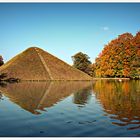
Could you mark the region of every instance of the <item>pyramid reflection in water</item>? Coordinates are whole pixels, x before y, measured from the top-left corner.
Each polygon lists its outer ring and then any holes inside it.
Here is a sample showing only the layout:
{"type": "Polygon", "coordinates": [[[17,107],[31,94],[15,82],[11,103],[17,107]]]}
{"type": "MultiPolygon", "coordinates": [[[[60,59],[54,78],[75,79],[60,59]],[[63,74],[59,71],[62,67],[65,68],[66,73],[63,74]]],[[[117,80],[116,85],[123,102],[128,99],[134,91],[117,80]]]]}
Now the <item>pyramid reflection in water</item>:
{"type": "Polygon", "coordinates": [[[0,88],[1,92],[13,102],[17,104],[24,109],[34,114],[39,114],[39,111],[36,110],[44,110],[44,108],[53,106],[55,104],[61,100],[80,90],[84,89],[90,86],[91,86],[91,82],[71,82],[62,82],[58,81],[60,82],[23,82],[14,84],[10,84],[6,86],[8,87],[2,87],[0,88]]]}

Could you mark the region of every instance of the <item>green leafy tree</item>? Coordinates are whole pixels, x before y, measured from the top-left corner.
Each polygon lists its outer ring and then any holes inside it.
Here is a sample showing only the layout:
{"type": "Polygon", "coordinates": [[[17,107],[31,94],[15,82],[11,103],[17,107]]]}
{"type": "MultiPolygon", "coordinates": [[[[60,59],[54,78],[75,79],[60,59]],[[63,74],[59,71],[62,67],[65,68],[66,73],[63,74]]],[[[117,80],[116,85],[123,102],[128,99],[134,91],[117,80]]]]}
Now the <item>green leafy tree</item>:
{"type": "MultiPolygon", "coordinates": [[[[6,77],[8,75],[5,73],[0,73],[0,81],[6,77]]],[[[4,63],[2,56],[0,54],[0,65],[1,67],[4,63]]]]}
{"type": "Polygon", "coordinates": [[[92,65],[90,59],[89,61],[90,57],[88,55],[81,52],[78,53],[73,56],[72,57],[73,63],[73,67],[74,67],[86,73],[87,73],[87,74],[92,76],[92,65]]]}
{"type": "Polygon", "coordinates": [[[2,56],[0,56],[0,65],[1,67],[4,63],[2,56]]]}

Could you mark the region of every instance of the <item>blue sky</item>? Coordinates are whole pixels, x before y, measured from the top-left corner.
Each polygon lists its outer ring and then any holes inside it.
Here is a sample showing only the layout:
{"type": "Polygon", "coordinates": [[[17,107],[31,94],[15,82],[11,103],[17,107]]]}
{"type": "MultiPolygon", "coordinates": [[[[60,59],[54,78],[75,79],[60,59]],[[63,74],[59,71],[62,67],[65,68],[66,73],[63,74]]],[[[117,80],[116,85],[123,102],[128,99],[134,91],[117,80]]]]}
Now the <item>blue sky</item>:
{"type": "Polygon", "coordinates": [[[21,4],[13,3],[0,3],[0,53],[3,57],[5,61],[7,61],[17,54],[28,48],[28,47],[35,46],[39,47],[58,57],[68,63],[72,64],[71,56],[80,51],[89,55],[91,61],[93,62],[98,55],[106,44],[110,41],[115,38],[120,34],[127,32],[131,32],[134,36],[140,29],[140,3],[90,3],[19,3],[21,4]]]}

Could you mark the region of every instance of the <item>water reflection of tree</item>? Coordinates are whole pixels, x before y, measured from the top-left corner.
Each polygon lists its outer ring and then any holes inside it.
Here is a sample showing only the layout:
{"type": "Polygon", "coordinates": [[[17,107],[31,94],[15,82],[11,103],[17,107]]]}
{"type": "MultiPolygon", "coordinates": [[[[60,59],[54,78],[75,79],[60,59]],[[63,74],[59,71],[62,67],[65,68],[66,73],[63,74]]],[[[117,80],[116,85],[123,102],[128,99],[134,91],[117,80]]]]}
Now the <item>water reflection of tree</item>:
{"type": "Polygon", "coordinates": [[[7,85],[7,83],[3,82],[0,81],[0,87],[6,87],[7,85]]]}
{"type": "Polygon", "coordinates": [[[132,124],[135,126],[133,127],[128,126],[129,131],[130,130],[132,129],[136,129],[140,128],[140,81],[126,81],[122,82],[114,81],[97,81],[94,86],[93,89],[95,93],[97,98],[99,99],[103,106],[105,110],[108,114],[111,114],[110,118],[114,119],[112,123],[119,126],[126,126],[132,124]],[[120,122],[120,123],[117,121],[114,120],[119,120],[120,122]]]}
{"type": "Polygon", "coordinates": [[[77,92],[74,94],[73,101],[75,104],[84,105],[88,102],[91,96],[91,89],[90,88],[86,88],[86,89],[81,90],[77,92]]]}
{"type": "MultiPolygon", "coordinates": [[[[8,85],[4,82],[1,82],[0,80],[0,87],[6,87],[8,85]]],[[[0,100],[2,100],[2,96],[3,98],[2,93],[2,92],[0,90],[0,100]]]]}
{"type": "Polygon", "coordinates": [[[0,100],[2,100],[2,93],[0,91],[0,100]]]}

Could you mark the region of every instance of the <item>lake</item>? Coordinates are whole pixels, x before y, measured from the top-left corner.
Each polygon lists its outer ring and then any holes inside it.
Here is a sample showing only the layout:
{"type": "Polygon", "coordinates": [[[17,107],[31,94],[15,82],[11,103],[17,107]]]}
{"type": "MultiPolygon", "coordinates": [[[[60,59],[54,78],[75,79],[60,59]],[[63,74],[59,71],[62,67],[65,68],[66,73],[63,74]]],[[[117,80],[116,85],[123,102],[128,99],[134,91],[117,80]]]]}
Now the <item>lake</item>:
{"type": "Polygon", "coordinates": [[[86,137],[125,137],[140,137],[140,81],[124,81],[120,82],[116,80],[98,80],[100,81],[86,82],[30,82],[25,82],[3,85],[0,88],[0,125],[1,123],[0,132],[0,136],[17,136],[17,137],[21,136],[48,137],[52,136],[54,137],[58,136],[65,137],[79,137],[77,136],[86,137]]]}

